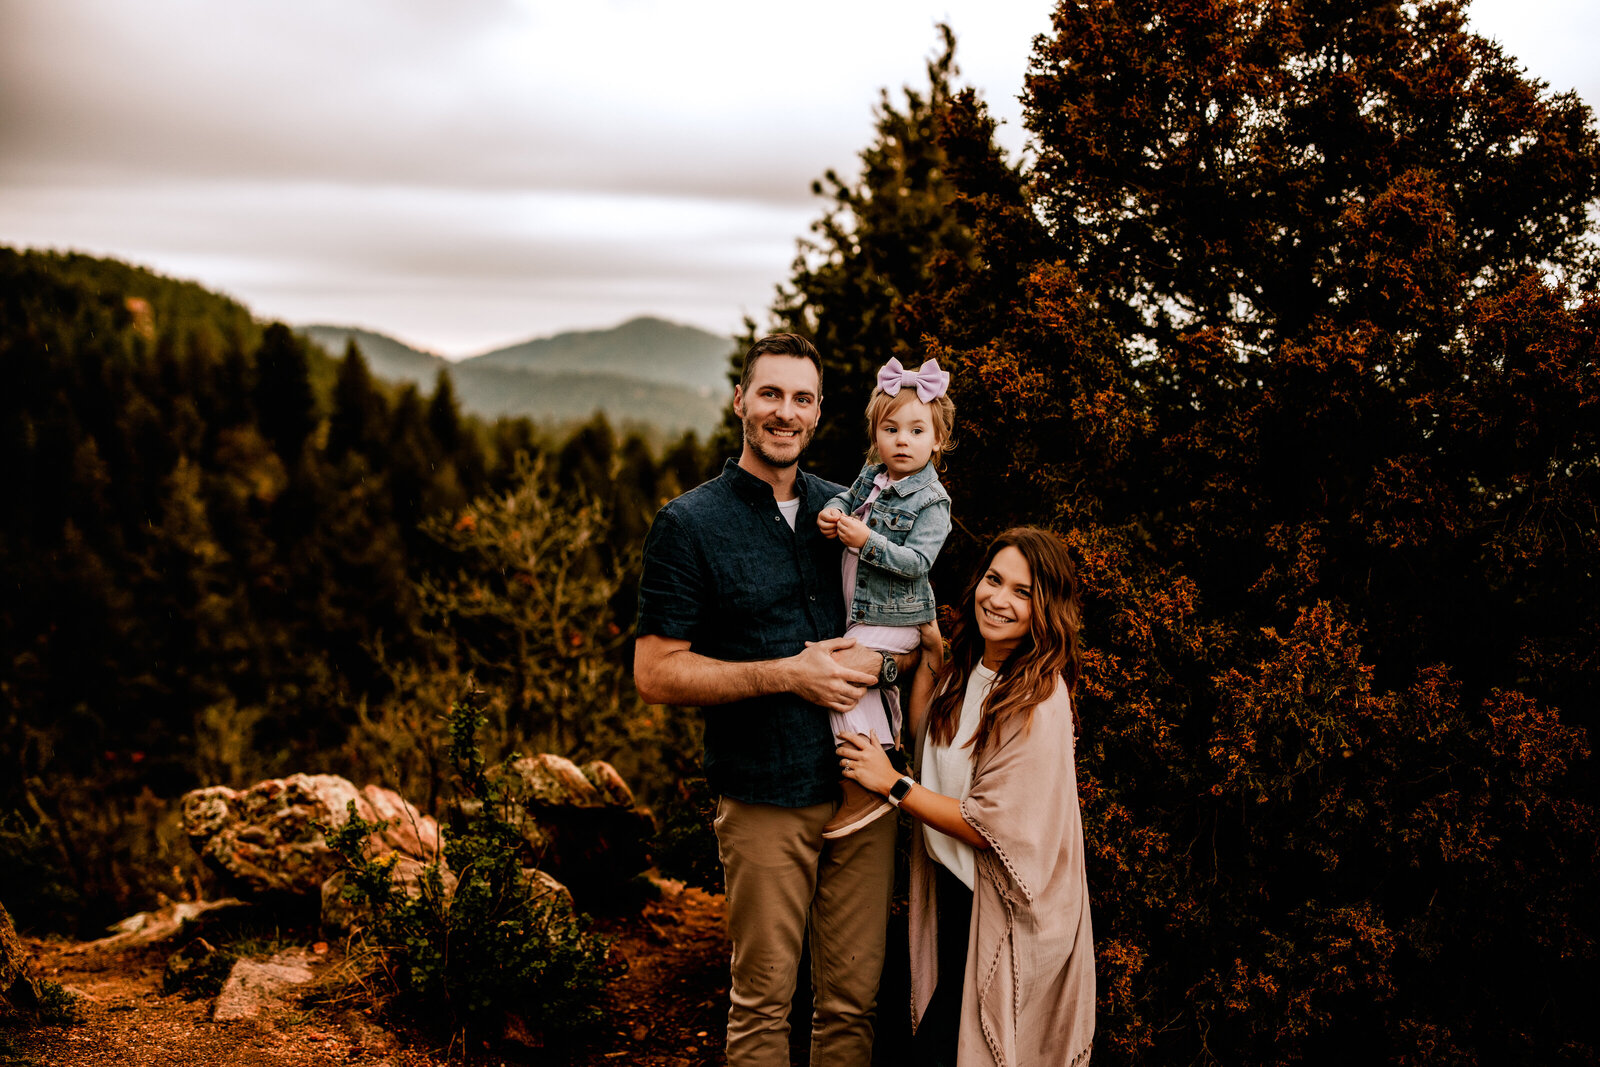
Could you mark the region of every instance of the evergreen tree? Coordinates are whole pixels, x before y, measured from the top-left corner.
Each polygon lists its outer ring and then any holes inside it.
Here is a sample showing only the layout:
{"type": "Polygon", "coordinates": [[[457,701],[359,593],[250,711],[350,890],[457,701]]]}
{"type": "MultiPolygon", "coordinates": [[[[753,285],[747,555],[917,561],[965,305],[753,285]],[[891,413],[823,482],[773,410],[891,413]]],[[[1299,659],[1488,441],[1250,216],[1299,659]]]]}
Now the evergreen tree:
{"type": "Polygon", "coordinates": [[[286,463],[293,464],[316,423],[316,405],[311,386],[309,362],[305,344],[286,325],[275,323],[268,327],[255,354],[256,378],[253,396],[255,409],[263,432],[286,463]]]}
{"type": "Polygon", "coordinates": [[[339,464],[351,451],[370,457],[383,443],[383,429],[387,419],[387,405],[372,376],[362,353],[352,337],[347,343],[334,388],[327,451],[330,461],[339,464]]]}
{"type": "MultiPolygon", "coordinates": [[[[913,368],[925,358],[920,335],[906,328],[901,303],[925,287],[932,271],[946,256],[961,260],[971,255],[971,234],[950,206],[953,196],[938,128],[956,76],[954,33],[941,25],[941,50],[927,65],[927,89],[903,89],[904,102],[897,106],[885,90],[877,106],[874,142],[861,153],[861,173],[849,181],[828,170],[812,191],[829,202],[821,218],[811,225],[812,237],[801,240],[789,282],[780,287],[764,332],[793,331],[812,338],[824,360],[824,416],[806,458],[807,466],[824,476],[847,483],[863,461],[868,439],[862,416],[878,370],[892,355],[913,368]]],[[[736,452],[739,430],[731,421],[725,432],[736,452]]],[[[751,323],[740,352],[756,339],[751,323]]]]}
{"type": "Polygon", "coordinates": [[[454,455],[462,445],[462,431],[459,405],[451,376],[446,369],[441,368],[436,376],[434,392],[428,405],[427,422],[434,439],[445,455],[454,455]]]}
{"type": "MultiPolygon", "coordinates": [[[[1587,734],[1596,692],[1597,533],[1596,326],[1591,233],[1600,160],[1592,117],[1575,97],[1546,94],[1494,46],[1465,32],[1459,3],[1266,5],[1098,0],[1061,4],[1037,47],[1025,101],[1038,164],[1020,177],[994,149],[990,120],[971,92],[948,93],[933,119],[948,212],[972,241],[965,254],[935,254],[910,289],[890,295],[849,240],[837,239],[838,291],[870,294],[899,334],[952,369],[961,437],[946,474],[957,522],[978,540],[1018,520],[1054,525],[1069,538],[1085,589],[1086,661],[1079,754],[1101,994],[1096,1056],[1112,1062],[1586,1062],[1600,1047],[1577,978],[1595,959],[1590,858],[1599,847],[1587,734]],[[1550,976],[1508,991],[1499,974],[1550,976]]],[[[943,559],[971,550],[954,536],[943,559]]]]}

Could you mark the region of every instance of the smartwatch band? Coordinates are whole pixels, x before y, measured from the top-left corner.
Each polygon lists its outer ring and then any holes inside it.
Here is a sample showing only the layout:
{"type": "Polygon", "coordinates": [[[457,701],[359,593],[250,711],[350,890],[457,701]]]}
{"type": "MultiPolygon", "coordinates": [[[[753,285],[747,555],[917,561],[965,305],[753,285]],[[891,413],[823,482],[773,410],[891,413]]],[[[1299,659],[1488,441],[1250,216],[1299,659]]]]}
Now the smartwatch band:
{"type": "Polygon", "coordinates": [[[915,779],[908,775],[902,775],[891,787],[886,797],[894,806],[898,807],[916,783],[915,779]]]}

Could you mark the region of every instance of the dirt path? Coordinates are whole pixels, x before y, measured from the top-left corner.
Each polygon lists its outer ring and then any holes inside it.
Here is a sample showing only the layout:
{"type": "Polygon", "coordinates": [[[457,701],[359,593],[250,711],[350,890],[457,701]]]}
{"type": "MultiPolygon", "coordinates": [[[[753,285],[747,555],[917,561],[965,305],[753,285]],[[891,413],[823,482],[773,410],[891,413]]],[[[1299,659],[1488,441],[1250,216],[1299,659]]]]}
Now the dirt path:
{"type": "MultiPolygon", "coordinates": [[[[161,993],[163,968],[169,947],[106,953],[63,941],[29,942],[39,957],[41,975],[84,995],[82,1022],[76,1026],[0,1032],[0,1066],[65,1067],[319,1067],[333,1063],[355,1067],[443,1067],[448,1064],[560,1067],[601,1067],[618,1064],[642,1067],[700,1067],[721,1062],[727,999],[727,949],[723,898],[668,883],[662,897],[634,916],[599,920],[598,931],[615,939],[612,957],[625,965],[604,996],[606,1023],[582,1044],[569,1048],[472,1050],[466,1055],[430,1047],[413,1036],[391,1033],[357,1012],[307,1008],[293,1002],[262,1020],[212,1021],[212,1002],[161,993]]],[[[312,971],[320,976],[338,963],[336,950],[312,959],[312,971]]]]}

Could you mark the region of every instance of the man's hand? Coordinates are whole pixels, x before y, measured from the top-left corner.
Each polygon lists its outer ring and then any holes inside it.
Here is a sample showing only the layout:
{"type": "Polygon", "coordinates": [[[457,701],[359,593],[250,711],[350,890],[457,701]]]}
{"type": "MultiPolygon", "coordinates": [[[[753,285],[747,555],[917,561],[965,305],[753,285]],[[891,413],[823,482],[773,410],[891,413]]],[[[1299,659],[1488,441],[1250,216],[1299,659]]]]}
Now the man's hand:
{"type": "Polygon", "coordinates": [[[833,653],[833,658],[842,665],[857,671],[870,673],[874,676],[871,685],[876,685],[878,675],[882,666],[882,653],[868,646],[860,644],[851,638],[851,644],[836,649],[833,653]]]}
{"type": "Polygon", "coordinates": [[[866,544],[870,531],[866,524],[853,516],[845,515],[836,522],[836,531],[838,539],[847,546],[858,550],[866,544]]]}
{"type": "Polygon", "coordinates": [[[832,539],[837,538],[837,525],[840,520],[846,517],[845,513],[837,507],[828,507],[819,512],[817,519],[819,530],[825,537],[832,539]]]}
{"type": "Polygon", "coordinates": [[[810,702],[834,711],[845,712],[856,706],[866,690],[877,683],[877,666],[881,664],[881,655],[869,648],[858,645],[854,638],[837,638],[814,643],[807,642],[805,649],[787,661],[792,677],[788,690],[810,702]],[[866,662],[869,658],[873,664],[871,672],[858,669],[852,665],[866,662]]]}

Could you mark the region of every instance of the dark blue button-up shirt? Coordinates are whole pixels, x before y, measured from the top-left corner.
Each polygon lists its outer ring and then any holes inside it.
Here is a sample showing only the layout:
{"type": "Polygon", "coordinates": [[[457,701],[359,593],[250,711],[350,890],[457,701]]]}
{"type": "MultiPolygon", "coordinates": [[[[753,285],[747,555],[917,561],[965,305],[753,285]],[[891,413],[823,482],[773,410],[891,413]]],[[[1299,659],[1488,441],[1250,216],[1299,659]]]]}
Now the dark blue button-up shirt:
{"type": "MultiPolygon", "coordinates": [[[[819,510],[844,487],[800,472],[797,485],[800,504],[793,531],[781,516],[770,485],[729,460],[720,476],[671,501],[658,512],[645,542],[637,633],[690,641],[693,652],[723,661],[755,661],[799,654],[805,643],[841,636],[844,628],[839,542],[822,537],[815,522],[819,510]]],[[[788,692],[705,708],[704,757],[708,781],[714,791],[741,801],[799,807],[833,799],[838,777],[835,744],[826,710],[788,692]]]]}

